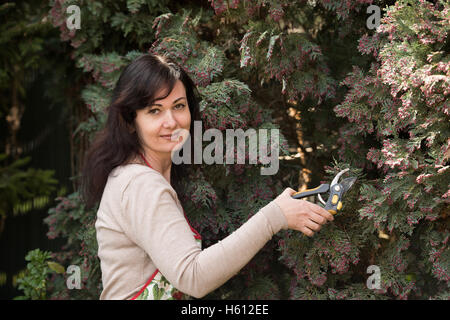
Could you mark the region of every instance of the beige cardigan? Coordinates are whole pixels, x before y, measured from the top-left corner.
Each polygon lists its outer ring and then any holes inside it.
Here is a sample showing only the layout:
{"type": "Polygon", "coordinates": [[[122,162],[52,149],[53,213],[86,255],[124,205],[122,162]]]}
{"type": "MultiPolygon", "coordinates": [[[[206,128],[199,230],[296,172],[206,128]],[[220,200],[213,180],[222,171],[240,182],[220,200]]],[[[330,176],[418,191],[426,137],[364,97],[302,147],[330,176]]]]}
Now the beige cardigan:
{"type": "Polygon", "coordinates": [[[175,288],[188,295],[199,298],[213,291],[239,272],[264,245],[281,229],[287,229],[287,221],[279,206],[273,201],[264,207],[233,233],[217,243],[205,249],[201,250],[196,243],[175,191],[166,179],[158,172],[147,166],[136,164],[128,164],[114,169],[109,176],[99,207],[95,224],[98,244],[98,253],[101,263],[103,290],[99,299],[130,299],[139,291],[157,268],[175,288]]]}

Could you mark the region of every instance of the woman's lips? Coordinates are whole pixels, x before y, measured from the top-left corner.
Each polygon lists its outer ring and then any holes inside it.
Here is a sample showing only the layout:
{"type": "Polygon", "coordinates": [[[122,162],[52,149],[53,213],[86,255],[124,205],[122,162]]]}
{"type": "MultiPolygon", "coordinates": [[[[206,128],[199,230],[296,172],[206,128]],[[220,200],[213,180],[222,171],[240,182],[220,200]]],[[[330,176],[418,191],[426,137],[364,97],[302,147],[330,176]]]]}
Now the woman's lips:
{"type": "Polygon", "coordinates": [[[178,135],[173,135],[173,139],[172,140],[172,135],[161,135],[161,137],[167,140],[174,141],[176,141],[178,139],[178,135]]]}

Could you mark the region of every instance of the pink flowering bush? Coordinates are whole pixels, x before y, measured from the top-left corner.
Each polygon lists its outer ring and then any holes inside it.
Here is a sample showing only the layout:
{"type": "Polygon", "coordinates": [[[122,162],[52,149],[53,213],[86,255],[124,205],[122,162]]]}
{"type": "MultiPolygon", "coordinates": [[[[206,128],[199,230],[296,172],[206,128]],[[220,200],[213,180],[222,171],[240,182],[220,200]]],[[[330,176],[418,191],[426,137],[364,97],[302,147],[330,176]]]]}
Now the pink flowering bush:
{"type": "Polygon", "coordinates": [[[448,282],[450,271],[450,254],[446,243],[449,236],[448,221],[449,204],[448,195],[450,177],[449,170],[450,131],[449,122],[450,118],[448,101],[450,73],[448,53],[444,49],[448,41],[448,15],[450,7],[442,2],[435,4],[425,1],[399,1],[387,10],[376,33],[372,36],[365,35],[361,38],[359,48],[362,54],[373,54],[375,60],[367,72],[356,67],[342,83],[349,89],[343,102],[335,107],[336,115],[347,118],[350,122],[341,130],[352,136],[350,140],[340,139],[342,150],[340,157],[341,161],[357,163],[370,162],[373,166],[373,177],[361,186],[359,199],[363,202],[358,211],[361,219],[372,221],[374,228],[389,234],[389,242],[379,244],[386,248],[379,252],[382,271],[382,290],[398,298],[418,297],[423,298],[432,296],[441,297],[448,296],[448,282]],[[347,147],[356,141],[359,146],[369,146],[359,151],[347,147]],[[434,284],[427,286],[428,292],[423,288],[429,280],[434,284]],[[436,246],[439,254],[433,255],[436,246]]]}
{"type": "Polygon", "coordinates": [[[447,244],[449,233],[448,223],[449,201],[450,134],[448,102],[449,60],[448,55],[449,5],[442,2],[435,4],[425,1],[398,1],[395,5],[388,7],[379,27],[372,35],[363,34],[358,41],[358,51],[369,58],[366,65],[354,65],[349,73],[339,82],[346,90],[343,100],[332,108],[337,116],[348,121],[338,128],[338,159],[334,168],[328,168],[329,179],[342,168],[350,167],[352,174],[359,177],[356,189],[346,196],[344,211],[340,212],[332,226],[327,226],[313,239],[300,238],[293,232],[287,239],[280,242],[282,258],[298,277],[291,284],[289,297],[299,299],[429,299],[444,299],[449,297],[450,254],[447,244]],[[380,267],[380,288],[369,288],[365,282],[369,275],[366,270],[371,264],[380,267]]]}

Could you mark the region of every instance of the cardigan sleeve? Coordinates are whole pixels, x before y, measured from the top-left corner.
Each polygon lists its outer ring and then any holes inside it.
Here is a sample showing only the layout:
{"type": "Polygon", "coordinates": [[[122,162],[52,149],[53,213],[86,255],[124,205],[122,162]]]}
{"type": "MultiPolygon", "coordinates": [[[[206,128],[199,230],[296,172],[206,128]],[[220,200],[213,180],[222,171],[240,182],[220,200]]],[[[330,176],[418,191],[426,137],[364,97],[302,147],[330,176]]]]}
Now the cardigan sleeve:
{"type": "Polygon", "coordinates": [[[198,247],[188,223],[176,202],[176,193],[163,176],[155,172],[147,172],[134,178],[128,185],[124,191],[122,201],[122,212],[125,223],[124,230],[128,237],[145,251],[159,270],[176,289],[199,299],[214,290],[223,284],[242,269],[264,245],[281,229],[287,229],[287,221],[279,206],[273,201],[261,209],[239,228],[219,242],[203,250],[198,247]]]}

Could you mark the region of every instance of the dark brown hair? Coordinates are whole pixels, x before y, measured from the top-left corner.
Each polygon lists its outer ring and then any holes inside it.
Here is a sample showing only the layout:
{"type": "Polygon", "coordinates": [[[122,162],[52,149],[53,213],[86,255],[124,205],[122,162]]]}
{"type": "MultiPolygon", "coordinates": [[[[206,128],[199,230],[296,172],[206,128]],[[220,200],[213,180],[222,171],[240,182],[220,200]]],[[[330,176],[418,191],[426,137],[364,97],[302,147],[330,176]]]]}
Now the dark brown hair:
{"type": "MultiPolygon", "coordinates": [[[[116,167],[139,155],[142,150],[136,131],[131,129],[135,127],[136,110],[143,109],[157,99],[162,99],[168,96],[172,90],[177,80],[181,81],[185,87],[191,118],[190,134],[193,138],[193,126],[194,120],[200,121],[197,90],[194,83],[183,69],[167,57],[149,53],[141,56],[125,67],[113,91],[111,102],[107,109],[108,115],[105,128],[98,132],[85,157],[81,180],[81,194],[87,208],[91,208],[100,201],[110,172],[116,167]],[[155,97],[160,90],[167,90],[167,94],[163,97],[155,97]]],[[[177,193],[181,192],[181,180],[187,173],[187,164],[172,165],[171,174],[171,183],[177,193]]],[[[190,139],[192,145],[194,139],[190,139]]]]}

